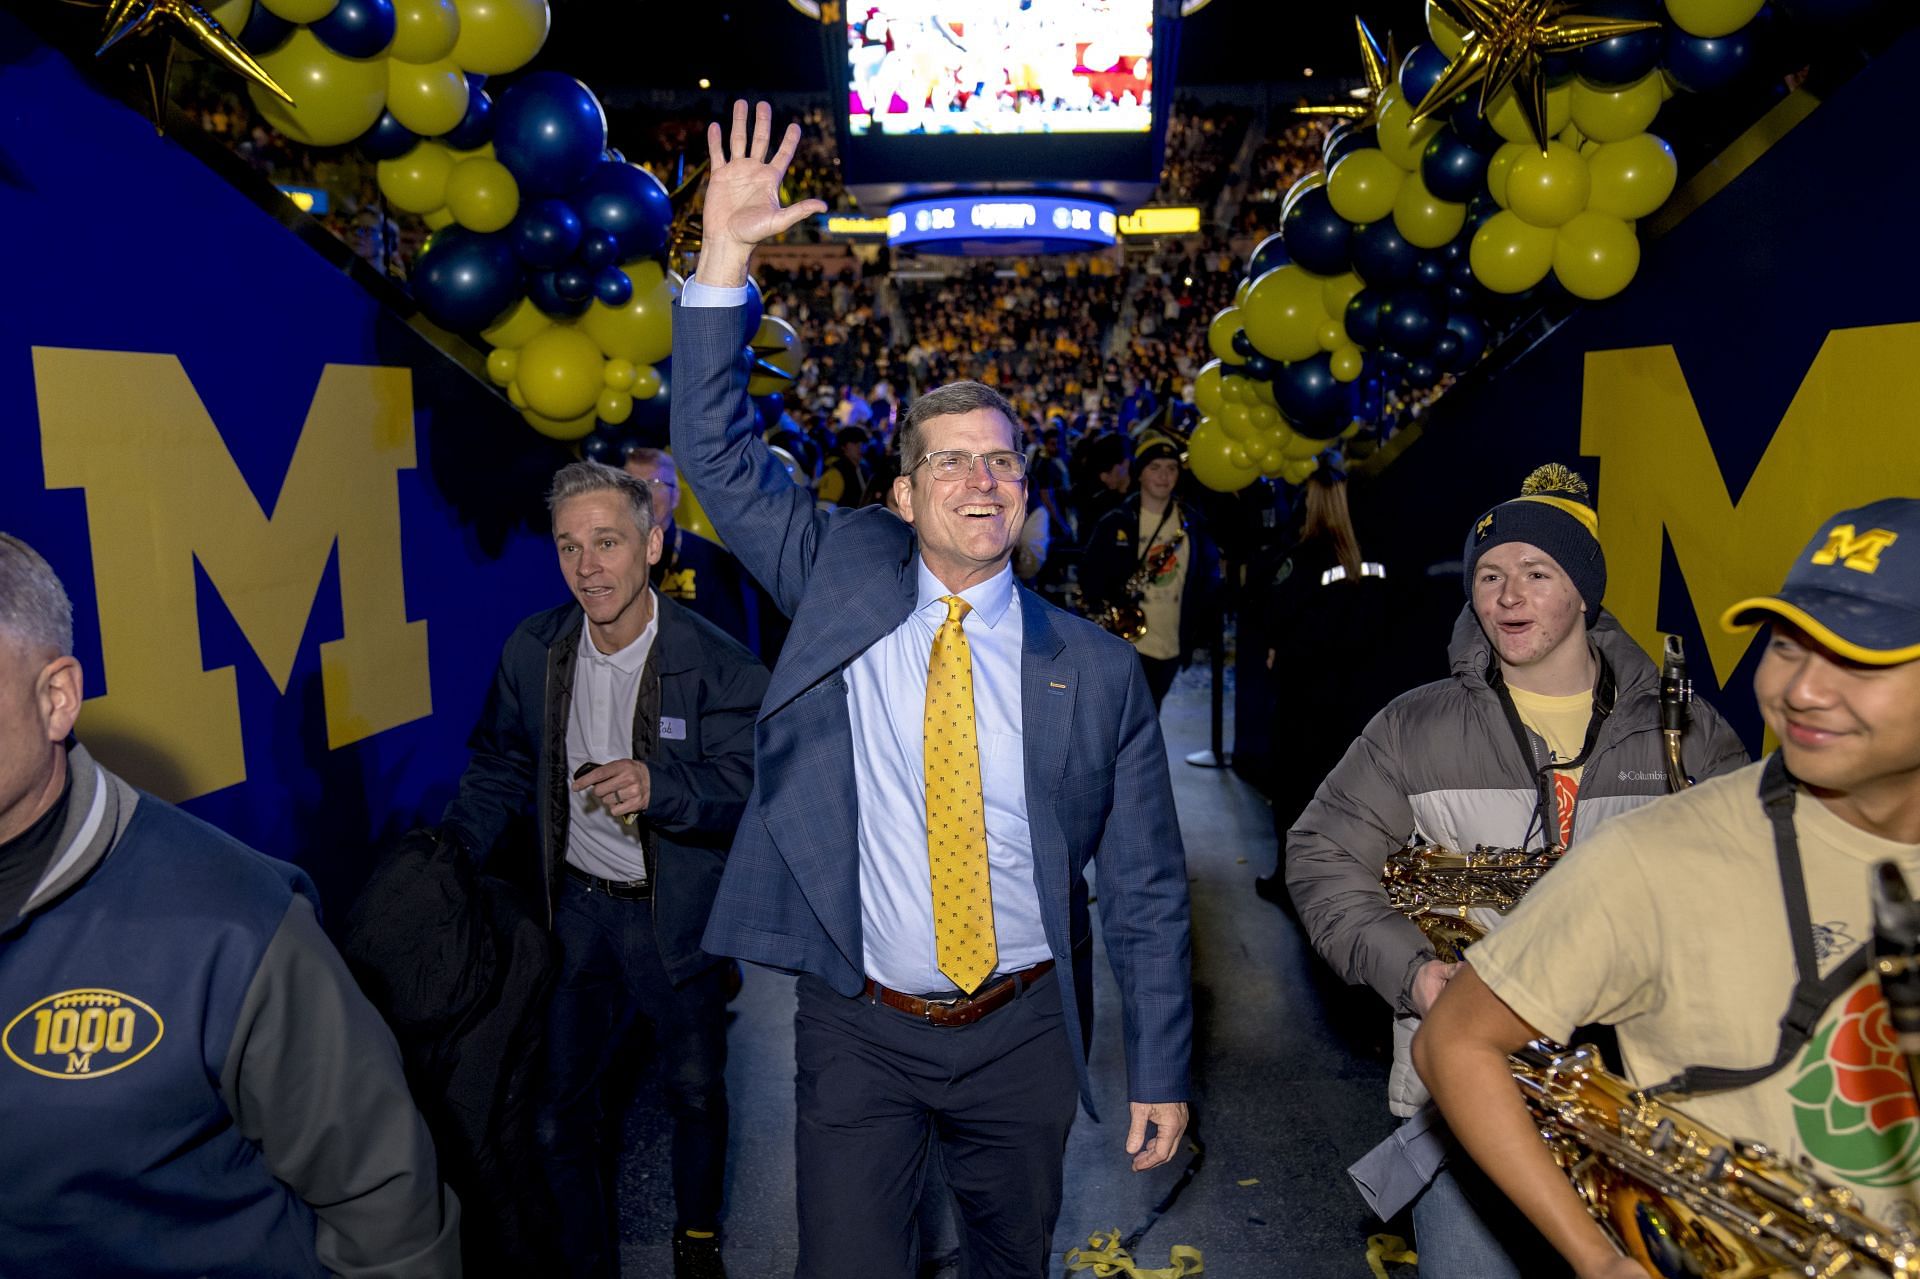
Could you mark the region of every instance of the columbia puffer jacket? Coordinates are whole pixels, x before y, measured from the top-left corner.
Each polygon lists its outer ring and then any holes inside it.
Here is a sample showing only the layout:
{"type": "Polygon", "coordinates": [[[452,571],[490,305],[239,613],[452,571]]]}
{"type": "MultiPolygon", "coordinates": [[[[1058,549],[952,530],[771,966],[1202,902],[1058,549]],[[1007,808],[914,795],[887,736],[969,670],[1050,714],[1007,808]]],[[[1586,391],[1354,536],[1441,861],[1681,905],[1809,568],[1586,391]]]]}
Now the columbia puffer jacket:
{"type": "MultiPolygon", "coordinates": [[[[1434,954],[1420,929],[1390,906],[1380,878],[1388,855],[1417,838],[1451,847],[1540,847],[1558,826],[1548,749],[1543,739],[1522,725],[1501,685],[1492,649],[1469,605],[1458,618],[1450,646],[1451,677],[1405,692],[1376,715],[1328,777],[1287,835],[1286,882],[1315,949],[1347,982],[1370,985],[1396,1011],[1396,1063],[1389,1091],[1394,1113],[1411,1114],[1426,1098],[1410,1068],[1407,1048],[1417,1024],[1411,999],[1412,977],[1434,954]]],[[[1588,633],[1602,671],[1594,695],[1600,723],[1582,773],[1574,824],[1575,841],[1599,822],[1668,794],[1658,710],[1659,670],[1604,610],[1588,633]]],[[[1696,700],[1682,756],[1696,780],[1732,771],[1748,762],[1740,741],[1712,708],[1696,700]]]]}

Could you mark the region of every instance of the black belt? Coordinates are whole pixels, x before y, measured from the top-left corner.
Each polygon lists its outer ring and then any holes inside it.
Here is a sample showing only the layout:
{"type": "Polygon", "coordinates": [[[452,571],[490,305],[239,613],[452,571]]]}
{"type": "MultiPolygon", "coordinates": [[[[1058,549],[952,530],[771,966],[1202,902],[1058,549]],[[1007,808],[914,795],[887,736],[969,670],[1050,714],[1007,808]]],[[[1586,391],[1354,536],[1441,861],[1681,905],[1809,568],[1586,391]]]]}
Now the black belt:
{"type": "Polygon", "coordinates": [[[652,895],[652,885],[648,880],[613,881],[594,876],[568,863],[563,866],[566,874],[590,892],[600,892],[615,900],[649,900],[652,895]]]}

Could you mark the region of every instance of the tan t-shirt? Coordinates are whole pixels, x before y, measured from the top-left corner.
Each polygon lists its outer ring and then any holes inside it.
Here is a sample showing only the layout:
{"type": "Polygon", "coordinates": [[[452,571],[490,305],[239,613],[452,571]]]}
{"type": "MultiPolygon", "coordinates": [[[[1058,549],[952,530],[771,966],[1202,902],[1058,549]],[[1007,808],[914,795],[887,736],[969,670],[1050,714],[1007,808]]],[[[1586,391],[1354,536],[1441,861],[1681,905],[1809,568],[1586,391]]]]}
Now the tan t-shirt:
{"type": "MultiPolygon", "coordinates": [[[[1508,685],[1508,691],[1524,724],[1543,738],[1549,748],[1551,762],[1559,763],[1576,759],[1580,753],[1593,711],[1593,694],[1591,690],[1564,696],[1539,694],[1508,685]]],[[[1555,769],[1555,808],[1559,829],[1551,842],[1564,846],[1571,844],[1581,776],[1585,766],[1572,769],[1555,769]]]]}
{"type": "MultiPolygon", "coordinates": [[[[1564,1042],[1578,1024],[1615,1024],[1628,1076],[1640,1086],[1664,1081],[1691,1064],[1744,1069],[1772,1061],[1796,976],[1770,824],[1758,799],[1759,763],[1610,820],[1583,839],[1523,900],[1500,929],[1471,948],[1467,958],[1488,986],[1542,1035],[1564,1042]]],[[[1761,1141],[1792,1159],[1808,1155],[1826,1175],[1860,1193],[1869,1214],[1887,1225],[1920,1221],[1920,1114],[1871,971],[1824,1012],[1810,1041],[1782,1071],[1754,1086],[1684,1099],[1678,1108],[1721,1135],[1761,1141]]],[[[1823,976],[1872,936],[1869,867],[1891,857],[1911,880],[1920,870],[1920,847],[1893,843],[1856,829],[1802,791],[1794,812],[1818,960],[1823,976]]]]}
{"type": "Polygon", "coordinates": [[[1190,540],[1183,536],[1179,506],[1173,503],[1162,526],[1162,514],[1142,511],[1136,546],[1145,546],[1157,527],[1160,533],[1146,552],[1145,568],[1149,573],[1142,603],[1149,631],[1136,644],[1138,651],[1146,657],[1167,660],[1179,657],[1180,607],[1191,550],[1190,540]],[[1178,541],[1170,555],[1167,549],[1178,541]]]}

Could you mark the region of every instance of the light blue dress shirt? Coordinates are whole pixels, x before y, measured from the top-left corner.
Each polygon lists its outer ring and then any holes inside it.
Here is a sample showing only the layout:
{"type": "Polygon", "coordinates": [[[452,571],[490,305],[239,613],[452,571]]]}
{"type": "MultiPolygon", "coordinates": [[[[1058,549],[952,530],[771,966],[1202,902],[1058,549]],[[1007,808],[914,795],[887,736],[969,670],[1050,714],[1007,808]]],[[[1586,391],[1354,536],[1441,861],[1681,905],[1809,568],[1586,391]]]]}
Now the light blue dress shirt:
{"type": "MultiPolygon", "coordinates": [[[[954,983],[939,972],[933,927],[924,770],[925,693],[933,640],[948,611],[941,600],[950,593],[920,559],[916,609],[900,626],[856,657],[846,670],[854,759],[864,972],[881,985],[916,994],[951,993],[954,983]]],[[[1050,959],[1035,883],[1025,781],[1021,670],[1023,635],[1020,603],[1010,564],[993,578],[960,593],[971,607],[962,623],[971,657],[992,901],[1000,973],[1017,970],[1050,959]]],[[[679,300],[682,307],[739,306],[747,296],[746,288],[716,288],[688,279],[679,300]]]]}

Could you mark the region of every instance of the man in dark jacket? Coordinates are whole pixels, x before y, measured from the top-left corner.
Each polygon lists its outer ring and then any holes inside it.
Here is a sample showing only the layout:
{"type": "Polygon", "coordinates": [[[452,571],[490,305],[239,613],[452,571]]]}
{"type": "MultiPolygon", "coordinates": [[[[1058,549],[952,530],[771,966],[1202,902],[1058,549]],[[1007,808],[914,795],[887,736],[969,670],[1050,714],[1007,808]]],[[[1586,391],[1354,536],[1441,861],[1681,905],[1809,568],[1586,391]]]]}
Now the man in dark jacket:
{"type": "Polygon", "coordinates": [[[561,949],[561,973],[547,1020],[538,1124],[558,1213],[565,1274],[614,1277],[618,1272],[617,1218],[603,1171],[601,1093],[606,1068],[622,1040],[640,1023],[649,1024],[674,1113],[675,1264],[682,1277],[722,1276],[718,1238],[726,1146],[724,968],[698,944],[752,780],[752,731],[768,675],[752,655],[709,623],[651,590],[647,572],[663,550],[647,486],[621,470],[581,461],[559,471],[548,496],[560,566],[576,602],[531,616],[508,638],[489,700],[471,740],[474,754],[445,818],[446,827],[481,857],[489,853],[512,817],[533,810],[545,911],[561,949]]]}

